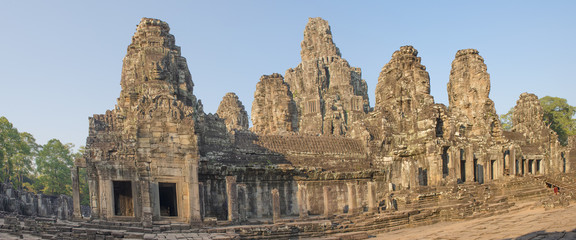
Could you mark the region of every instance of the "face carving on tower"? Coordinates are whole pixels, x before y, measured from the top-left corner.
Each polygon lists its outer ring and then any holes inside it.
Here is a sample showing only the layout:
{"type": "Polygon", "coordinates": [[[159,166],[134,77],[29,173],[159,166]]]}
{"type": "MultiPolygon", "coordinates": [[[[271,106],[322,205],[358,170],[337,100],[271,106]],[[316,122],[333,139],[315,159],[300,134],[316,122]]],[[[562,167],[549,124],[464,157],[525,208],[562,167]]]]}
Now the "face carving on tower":
{"type": "Polygon", "coordinates": [[[159,96],[164,96],[182,101],[185,105],[196,106],[197,99],[193,94],[193,83],[185,58],[181,56],[180,47],[175,45],[175,39],[173,35],[169,33],[170,28],[166,23],[156,19],[143,18],[138,26],[131,43],[128,47],[127,53],[124,59],[121,84],[122,90],[120,99],[125,102],[119,102],[119,106],[124,107],[129,107],[142,102],[153,101],[159,96]]]}
{"type": "Polygon", "coordinates": [[[146,79],[151,80],[170,80],[169,75],[170,77],[170,73],[168,70],[168,61],[166,60],[166,56],[165,56],[158,54],[147,54],[145,58],[146,58],[146,63],[149,64],[147,75],[146,79]]]}

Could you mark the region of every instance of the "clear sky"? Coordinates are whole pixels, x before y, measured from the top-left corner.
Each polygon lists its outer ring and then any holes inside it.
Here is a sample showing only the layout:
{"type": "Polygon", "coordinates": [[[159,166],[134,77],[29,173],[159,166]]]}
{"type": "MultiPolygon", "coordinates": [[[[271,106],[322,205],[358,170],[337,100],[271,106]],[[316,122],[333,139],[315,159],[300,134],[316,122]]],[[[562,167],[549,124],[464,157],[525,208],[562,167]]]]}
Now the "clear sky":
{"type": "Polygon", "coordinates": [[[374,92],[380,70],[390,59],[393,52],[403,45],[414,45],[431,76],[431,90],[436,102],[448,104],[446,88],[452,60],[458,49],[476,48],[484,58],[491,76],[491,96],[499,114],[506,113],[515,103],[521,93],[530,92],[542,97],[547,95],[567,98],[570,105],[576,105],[576,1],[309,1],[75,1],[0,1],[0,15],[4,22],[0,28],[0,115],[8,118],[19,130],[32,133],[41,145],[53,137],[77,146],[84,145],[88,132],[88,117],[113,108],[119,95],[122,61],[137,25],[142,17],[158,18],[168,22],[187,62],[195,85],[194,93],[203,102],[206,113],[214,113],[226,92],[236,92],[250,114],[255,87],[262,74],[282,73],[300,63],[300,44],[308,17],[322,17],[330,22],[335,43],[351,66],[360,67],[369,87],[370,101],[374,106],[374,92]]]}

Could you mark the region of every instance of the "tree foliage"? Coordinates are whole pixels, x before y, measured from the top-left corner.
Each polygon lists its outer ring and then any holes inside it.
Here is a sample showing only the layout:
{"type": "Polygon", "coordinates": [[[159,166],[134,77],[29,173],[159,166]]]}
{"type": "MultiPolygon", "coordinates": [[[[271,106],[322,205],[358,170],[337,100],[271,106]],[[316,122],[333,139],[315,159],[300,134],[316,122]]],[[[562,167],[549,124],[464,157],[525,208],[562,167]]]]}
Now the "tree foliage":
{"type": "MultiPolygon", "coordinates": [[[[576,135],[576,119],[573,118],[576,113],[576,107],[569,105],[566,99],[563,98],[547,96],[539,99],[541,105],[543,110],[543,120],[548,127],[557,133],[559,142],[563,145],[567,144],[569,135],[570,136],[576,135]]],[[[513,126],[512,120],[512,116],[514,113],[514,107],[507,113],[499,116],[502,126],[504,130],[511,130],[513,126]]]]}
{"type": "MultiPolygon", "coordinates": [[[[58,139],[53,139],[44,145],[37,144],[35,139],[30,133],[24,132],[20,132],[4,117],[0,117],[0,181],[12,183],[15,187],[36,193],[55,194],[71,194],[71,175],[70,168],[73,164],[74,159],[82,156],[84,152],[84,148],[80,147],[78,152],[73,152],[73,144],[62,144],[58,139]]],[[[88,205],[89,201],[88,186],[86,180],[86,173],[85,169],[80,169],[80,190],[81,204],[88,205]]]]}
{"type": "Polygon", "coordinates": [[[42,189],[42,192],[53,195],[56,194],[64,194],[71,195],[71,174],[70,169],[73,165],[73,155],[71,151],[72,145],[68,144],[64,145],[58,139],[53,139],[48,141],[45,145],[43,145],[36,158],[36,162],[38,175],[35,186],[42,189]]]}
{"type": "Polygon", "coordinates": [[[22,188],[24,179],[32,173],[32,161],[34,154],[38,151],[38,146],[35,142],[35,140],[31,134],[24,132],[20,133],[5,117],[0,117],[0,179],[4,182],[11,182],[20,189],[22,188]]]}
{"type": "Polygon", "coordinates": [[[576,119],[573,118],[576,111],[576,107],[572,106],[568,104],[566,99],[562,98],[547,96],[539,99],[544,112],[543,119],[548,126],[558,134],[558,138],[561,144],[566,145],[567,143],[568,137],[576,134],[576,119]]]}
{"type": "Polygon", "coordinates": [[[514,113],[514,108],[512,108],[505,114],[501,114],[499,117],[501,123],[502,129],[507,131],[511,130],[513,126],[512,117],[514,113]]]}

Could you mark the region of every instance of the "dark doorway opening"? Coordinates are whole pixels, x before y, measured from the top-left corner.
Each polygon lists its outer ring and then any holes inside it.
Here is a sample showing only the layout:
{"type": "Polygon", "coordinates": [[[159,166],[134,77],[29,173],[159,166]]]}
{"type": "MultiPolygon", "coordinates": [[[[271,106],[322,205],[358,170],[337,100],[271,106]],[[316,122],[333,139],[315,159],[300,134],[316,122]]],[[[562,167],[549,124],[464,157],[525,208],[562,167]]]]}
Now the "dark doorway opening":
{"type": "Polygon", "coordinates": [[[528,171],[530,174],[534,174],[533,163],[534,165],[534,160],[530,159],[528,162],[528,171]]]}
{"type": "Polygon", "coordinates": [[[449,158],[448,151],[449,147],[443,147],[442,156],[442,168],[443,178],[447,177],[449,174],[449,158]]]}
{"type": "Polygon", "coordinates": [[[176,187],[176,183],[159,183],[160,208],[160,215],[163,216],[178,216],[177,206],[176,187]]]}
{"type": "Polygon", "coordinates": [[[130,181],[113,181],[114,208],[114,214],[117,216],[133,216],[134,214],[133,202],[132,191],[132,186],[130,181]]]}
{"type": "Polygon", "coordinates": [[[525,170],[526,160],[524,159],[522,159],[522,163],[521,170],[522,175],[525,175],[525,170]]]}
{"type": "Polygon", "coordinates": [[[491,160],[490,171],[490,179],[493,180],[495,175],[494,173],[496,166],[495,168],[496,164],[496,160],[491,160]]]}
{"type": "Polygon", "coordinates": [[[464,155],[464,151],[462,148],[460,151],[460,178],[462,182],[466,182],[466,161],[464,155]]]}
{"type": "Polygon", "coordinates": [[[537,161],[536,159],[535,172],[536,174],[540,174],[541,172],[541,161],[539,158],[537,161]]]}
{"type": "Polygon", "coordinates": [[[427,186],[427,169],[419,168],[418,171],[418,175],[419,185],[422,186],[427,186]]]}
{"type": "Polygon", "coordinates": [[[439,117],[435,120],[437,121],[436,124],[436,137],[443,137],[443,120],[439,117]]]}
{"type": "Polygon", "coordinates": [[[562,172],[565,173],[566,173],[566,160],[565,153],[563,152],[561,152],[561,156],[563,163],[562,172]]]}
{"type": "Polygon", "coordinates": [[[479,175],[478,172],[478,162],[477,158],[474,157],[473,162],[473,169],[474,177],[473,175],[474,179],[473,180],[477,182],[479,182],[478,175],[479,175]]]}
{"type": "Polygon", "coordinates": [[[484,169],[485,165],[481,164],[478,164],[478,159],[474,158],[474,162],[475,170],[474,168],[475,176],[475,181],[476,181],[481,184],[485,183],[484,182],[484,169]]]}

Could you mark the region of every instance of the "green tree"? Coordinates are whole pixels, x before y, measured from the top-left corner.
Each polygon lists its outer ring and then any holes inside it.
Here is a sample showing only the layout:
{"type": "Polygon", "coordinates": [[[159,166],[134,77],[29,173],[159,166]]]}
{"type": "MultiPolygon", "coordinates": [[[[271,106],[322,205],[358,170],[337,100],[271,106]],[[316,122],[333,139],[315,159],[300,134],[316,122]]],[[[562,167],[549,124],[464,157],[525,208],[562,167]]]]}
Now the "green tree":
{"type": "Polygon", "coordinates": [[[20,133],[5,117],[0,117],[0,169],[2,170],[0,173],[0,178],[3,182],[7,182],[11,181],[15,186],[21,189],[24,178],[28,177],[32,170],[32,162],[34,157],[37,152],[38,146],[35,141],[34,137],[30,134],[25,132],[20,133]]]}
{"type": "Polygon", "coordinates": [[[40,190],[44,193],[53,195],[56,194],[64,194],[71,195],[71,175],[70,168],[73,164],[73,154],[71,151],[73,145],[69,144],[64,145],[58,139],[52,139],[45,144],[39,152],[36,161],[38,177],[34,185],[37,190],[40,190]]]}
{"type": "Polygon", "coordinates": [[[514,108],[512,108],[505,114],[503,114],[499,116],[499,117],[501,124],[503,130],[507,130],[507,131],[511,130],[513,126],[512,117],[514,113],[514,108]]]}
{"type": "Polygon", "coordinates": [[[576,107],[572,106],[568,104],[566,99],[562,98],[547,96],[539,99],[544,113],[543,119],[548,126],[558,134],[558,139],[562,145],[566,145],[568,137],[576,134],[576,121],[573,117],[576,112],[576,107]]]}

